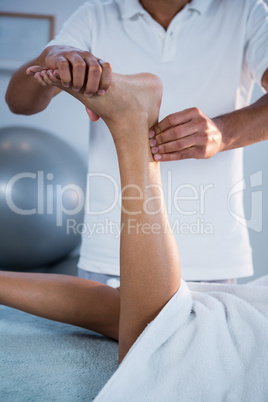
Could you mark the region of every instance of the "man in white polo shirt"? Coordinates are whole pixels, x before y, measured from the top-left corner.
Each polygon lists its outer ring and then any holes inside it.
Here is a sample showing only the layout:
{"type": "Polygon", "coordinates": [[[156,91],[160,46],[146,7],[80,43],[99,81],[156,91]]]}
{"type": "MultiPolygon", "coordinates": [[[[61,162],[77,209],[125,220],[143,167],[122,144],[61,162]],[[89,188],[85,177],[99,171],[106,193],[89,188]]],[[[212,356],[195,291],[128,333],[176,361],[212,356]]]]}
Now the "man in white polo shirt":
{"type": "MultiPolygon", "coordinates": [[[[254,81],[268,90],[268,12],[264,2],[253,0],[226,1],[214,0],[171,1],[167,0],[110,0],[104,3],[97,0],[91,0],[86,3],[67,21],[60,32],[36,60],[31,61],[27,65],[39,65],[46,68],[58,68],[63,85],[83,89],[88,97],[97,92],[101,96],[109,87],[112,66],[114,72],[125,74],[148,72],[158,75],[163,83],[164,91],[159,124],[150,131],[150,142],[155,159],[161,161],[162,177],[171,224],[180,248],[182,275],[185,280],[224,281],[235,278],[253,275],[251,251],[246,224],[242,217],[238,223],[230,212],[230,208],[243,217],[243,200],[241,191],[231,196],[233,187],[243,178],[243,151],[242,147],[268,138],[268,95],[263,96],[256,104],[248,108],[254,81]]],[[[119,173],[114,145],[105,125],[101,120],[90,124],[89,169],[87,198],[79,270],[79,275],[117,286],[119,277],[119,249],[120,215],[119,173]]],[[[11,110],[17,113],[31,114],[43,110],[58,91],[35,80],[30,76],[25,78],[25,65],[13,77],[8,89],[6,98],[11,110]],[[29,95],[25,99],[24,90],[29,95]]],[[[89,111],[90,117],[95,121],[97,116],[89,111]]]]}

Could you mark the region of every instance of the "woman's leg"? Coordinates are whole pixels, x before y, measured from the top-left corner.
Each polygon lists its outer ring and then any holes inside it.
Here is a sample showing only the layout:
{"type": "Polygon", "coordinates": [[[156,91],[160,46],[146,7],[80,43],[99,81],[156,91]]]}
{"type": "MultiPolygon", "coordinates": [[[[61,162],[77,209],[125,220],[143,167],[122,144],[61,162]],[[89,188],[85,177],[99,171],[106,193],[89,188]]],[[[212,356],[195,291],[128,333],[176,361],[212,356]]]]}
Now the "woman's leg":
{"type": "Polygon", "coordinates": [[[129,349],[149,322],[152,321],[180,286],[180,267],[179,256],[175,239],[171,230],[166,210],[162,187],[159,163],[153,161],[149,145],[148,130],[158,118],[158,109],[155,105],[159,106],[162,90],[161,84],[154,76],[136,76],[138,88],[134,88],[132,95],[136,102],[140,102],[139,108],[132,113],[130,98],[127,102],[128,107],[121,119],[121,124],[115,125],[108,123],[114,139],[118,155],[121,179],[122,193],[120,260],[120,312],[119,335],[119,363],[123,359],[129,349]],[[148,115],[143,115],[145,110],[148,115]],[[138,101],[135,96],[140,97],[138,101]]]}
{"type": "MultiPolygon", "coordinates": [[[[180,266],[177,245],[169,224],[162,188],[159,163],[153,161],[149,145],[148,129],[157,122],[162,93],[162,84],[158,78],[150,74],[140,74],[132,76],[122,76],[114,74],[111,86],[104,97],[96,95],[91,98],[85,97],[83,93],[74,93],[71,88],[66,90],[80,100],[84,105],[103,118],[110,130],[114,140],[118,156],[121,179],[122,193],[122,200],[120,258],[120,312],[119,335],[119,362],[121,362],[126,353],[149,322],[153,320],[159,312],[178,289],[180,285],[180,266]]],[[[45,77],[49,83],[49,73],[45,77]]]]}
{"type": "MultiPolygon", "coordinates": [[[[120,313],[119,336],[119,362],[121,362],[126,353],[149,322],[152,321],[178,289],[180,284],[180,269],[179,256],[176,243],[169,225],[162,188],[159,164],[153,161],[148,143],[148,121],[144,121],[136,115],[138,124],[133,121],[126,125],[125,135],[135,136],[137,140],[127,144],[118,142],[117,146],[120,169],[122,190],[122,197],[120,259],[120,313]]],[[[114,131],[114,138],[118,133],[114,131]]]]}

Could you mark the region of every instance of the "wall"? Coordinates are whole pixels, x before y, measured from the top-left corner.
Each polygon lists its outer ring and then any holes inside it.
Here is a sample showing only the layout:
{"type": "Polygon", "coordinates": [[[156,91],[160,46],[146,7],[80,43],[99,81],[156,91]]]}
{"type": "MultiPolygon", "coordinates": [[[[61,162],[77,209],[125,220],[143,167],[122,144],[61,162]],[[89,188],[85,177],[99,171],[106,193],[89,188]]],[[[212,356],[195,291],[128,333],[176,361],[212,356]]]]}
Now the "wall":
{"type": "MultiPolygon", "coordinates": [[[[246,187],[244,191],[244,203],[247,219],[257,226],[261,223],[262,228],[257,231],[253,228],[249,230],[250,241],[253,251],[253,260],[255,273],[254,278],[259,277],[268,273],[268,248],[267,246],[268,234],[268,161],[267,157],[268,151],[268,140],[245,147],[244,152],[244,175],[246,187]],[[255,185],[253,176],[256,172],[259,179],[262,174],[262,185],[255,185]],[[253,178],[252,183],[249,181],[253,178]]],[[[264,94],[256,85],[252,98],[252,103],[264,94]]],[[[245,279],[240,281],[242,283],[249,281],[245,279]]]]}
{"type": "MultiPolygon", "coordinates": [[[[78,151],[86,163],[87,157],[88,131],[88,119],[82,106],[74,99],[66,94],[61,94],[55,98],[44,112],[34,116],[17,116],[10,113],[4,101],[4,95],[11,73],[0,71],[0,127],[12,125],[27,125],[40,128],[44,128],[64,139],[78,151]]],[[[244,190],[245,194],[245,206],[247,218],[258,223],[262,222],[262,228],[260,232],[253,229],[249,230],[250,238],[253,249],[253,255],[255,270],[255,277],[259,277],[263,274],[268,273],[267,265],[268,259],[268,249],[267,245],[268,233],[268,208],[266,208],[268,197],[268,161],[267,163],[268,146],[267,141],[244,148],[245,150],[244,166],[245,174],[245,181],[247,188],[244,190]],[[250,177],[257,172],[262,172],[262,185],[250,188],[250,177]],[[262,197],[263,207],[260,204],[260,199],[254,200],[254,192],[259,190],[262,197]]],[[[47,0],[44,2],[33,0],[13,0],[8,2],[5,0],[0,0],[0,11],[39,13],[56,15],[56,32],[59,30],[62,24],[71,13],[84,3],[84,0],[78,0],[74,1],[68,0],[47,0]]],[[[254,98],[258,98],[262,93],[257,89],[254,94],[254,98]]]]}
{"type": "MultiPolygon", "coordinates": [[[[12,72],[0,70],[0,128],[12,125],[20,125],[40,128],[50,132],[58,136],[66,141],[78,151],[85,163],[87,162],[88,134],[88,118],[82,105],[76,100],[65,93],[62,93],[53,99],[46,110],[36,115],[30,116],[25,116],[15,115],[10,112],[4,100],[4,94],[11,76],[12,72]]],[[[57,32],[65,21],[78,7],[84,3],[84,0],[78,0],[74,1],[66,0],[46,0],[45,2],[32,0],[11,0],[13,1],[0,0],[0,11],[44,14],[55,15],[55,31],[57,32]]]]}

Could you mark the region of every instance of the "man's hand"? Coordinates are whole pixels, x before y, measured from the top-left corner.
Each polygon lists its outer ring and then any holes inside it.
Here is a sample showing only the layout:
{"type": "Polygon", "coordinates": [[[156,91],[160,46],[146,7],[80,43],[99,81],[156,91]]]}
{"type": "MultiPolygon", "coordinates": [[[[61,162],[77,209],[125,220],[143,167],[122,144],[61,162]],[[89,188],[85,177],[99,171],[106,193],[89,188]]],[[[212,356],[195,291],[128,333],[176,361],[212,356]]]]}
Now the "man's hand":
{"type": "MultiPolygon", "coordinates": [[[[90,97],[97,93],[99,95],[104,95],[111,83],[112,69],[110,64],[94,56],[89,52],[66,46],[51,46],[44,50],[43,54],[40,56],[41,64],[27,67],[26,74],[31,75],[44,87],[49,86],[42,74],[42,69],[57,71],[57,78],[60,79],[62,85],[67,88],[71,87],[77,92],[83,90],[85,95],[90,97]]],[[[96,121],[100,118],[95,113],[87,109],[87,113],[92,121],[96,121]]],[[[54,93],[56,94],[60,91],[54,93]]]]}
{"type": "MultiPolygon", "coordinates": [[[[43,61],[38,65],[43,68],[48,69],[57,70],[62,84],[65,87],[71,87],[78,92],[82,90],[84,91],[85,95],[90,97],[96,93],[103,95],[110,86],[112,74],[112,69],[109,63],[99,59],[86,51],[66,46],[51,46],[44,50],[44,54],[39,58],[43,61]]],[[[36,70],[29,68],[25,71],[29,75],[34,75],[38,70],[38,66],[36,66],[36,70]]],[[[46,86],[45,81],[42,86],[46,86]]]]}
{"type": "Polygon", "coordinates": [[[217,119],[212,120],[197,108],[191,108],[180,112],[172,114],[168,116],[156,125],[152,127],[149,133],[151,150],[155,161],[171,161],[191,158],[200,159],[210,158],[223,148],[221,131],[216,124],[217,119]]]}
{"type": "MultiPolygon", "coordinates": [[[[241,109],[211,119],[197,108],[188,109],[168,116],[159,123],[151,128],[149,132],[151,150],[155,161],[171,161],[191,158],[202,159],[209,158],[221,151],[225,151],[247,146],[268,139],[268,94],[264,94],[261,98],[251,105],[241,109]]],[[[262,76],[262,86],[268,92],[268,68],[262,76]]]]}

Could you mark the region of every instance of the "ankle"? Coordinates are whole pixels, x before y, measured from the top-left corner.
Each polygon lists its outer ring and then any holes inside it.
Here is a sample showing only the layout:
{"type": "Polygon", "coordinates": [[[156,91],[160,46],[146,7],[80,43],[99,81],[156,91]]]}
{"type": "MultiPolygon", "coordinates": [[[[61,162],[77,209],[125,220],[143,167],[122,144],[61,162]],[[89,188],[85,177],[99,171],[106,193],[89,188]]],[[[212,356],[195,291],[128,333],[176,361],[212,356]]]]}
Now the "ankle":
{"type": "Polygon", "coordinates": [[[124,113],[125,114],[120,114],[116,113],[108,118],[104,119],[109,129],[117,135],[116,133],[122,132],[126,141],[132,131],[138,132],[142,132],[146,130],[148,133],[149,127],[149,120],[148,113],[143,110],[135,110],[131,109],[124,113]]]}
{"type": "Polygon", "coordinates": [[[117,152],[130,154],[142,153],[146,150],[150,151],[148,131],[149,129],[148,121],[148,117],[147,113],[141,112],[142,113],[132,114],[128,116],[122,116],[106,123],[112,135],[115,145],[117,152]]]}

